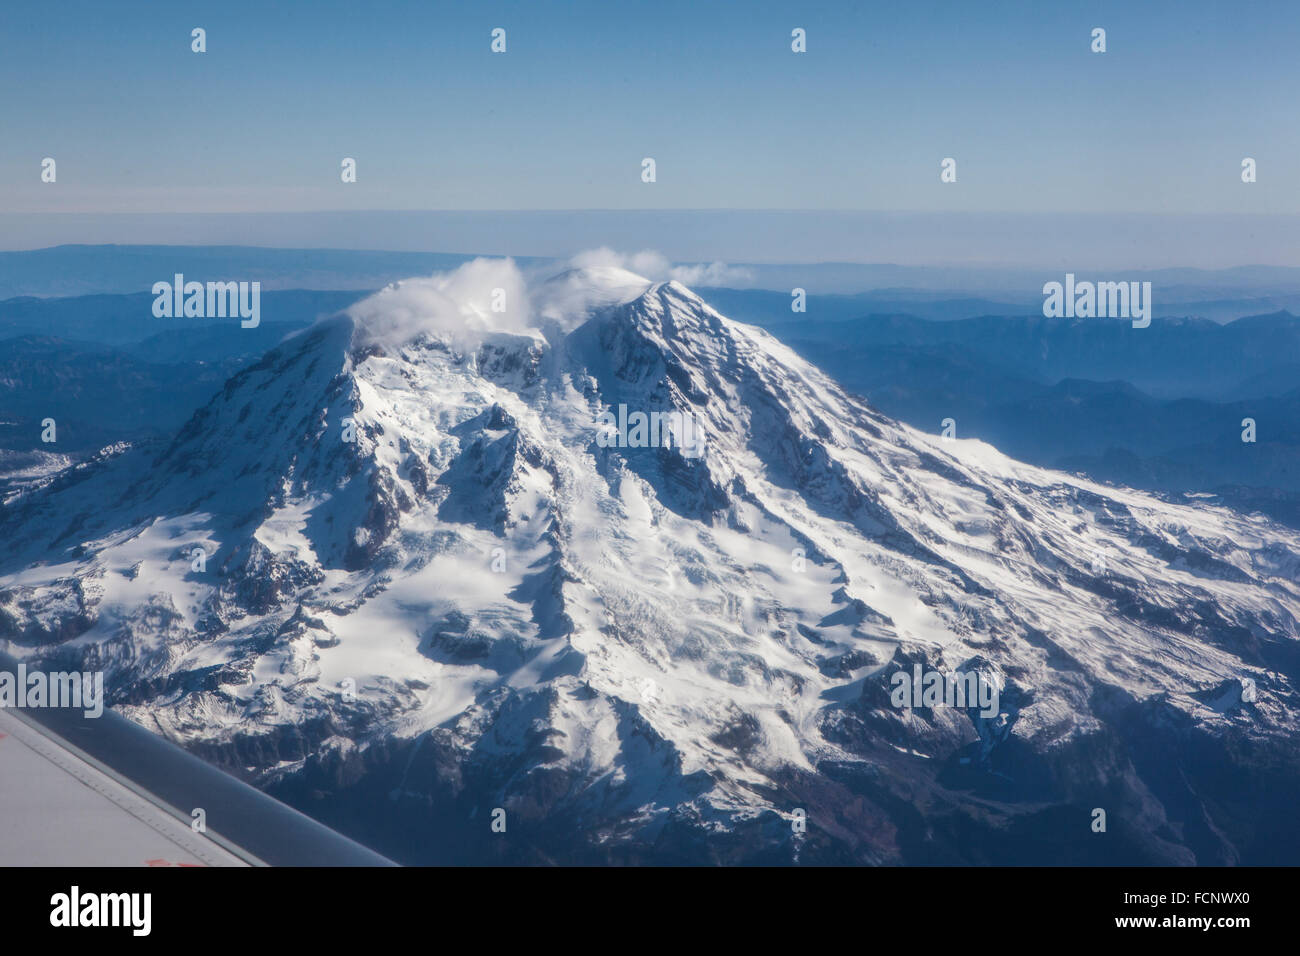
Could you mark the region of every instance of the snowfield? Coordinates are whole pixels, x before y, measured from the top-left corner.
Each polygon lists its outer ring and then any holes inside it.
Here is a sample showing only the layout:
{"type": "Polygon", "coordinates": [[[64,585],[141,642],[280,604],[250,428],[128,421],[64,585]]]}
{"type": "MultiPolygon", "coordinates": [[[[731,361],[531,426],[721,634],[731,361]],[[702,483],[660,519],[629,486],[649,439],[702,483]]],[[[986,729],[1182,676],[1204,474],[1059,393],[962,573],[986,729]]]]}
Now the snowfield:
{"type": "Polygon", "coordinates": [[[678,282],[653,283],[614,267],[579,269],[541,280],[475,264],[476,273],[399,284],[289,340],[234,378],[165,448],[121,447],[16,491],[0,513],[0,636],[14,655],[106,671],[110,700],[130,717],[403,860],[422,862],[1295,862],[1300,840],[1290,807],[1300,782],[1295,683],[1300,656],[1300,534],[1265,520],[1198,503],[1181,503],[1024,465],[979,442],[928,436],[880,415],[763,331],[728,320],[678,282]],[[977,670],[1001,688],[1000,713],[892,706],[888,677],[920,661],[926,668],[977,670]],[[619,407],[693,415],[705,427],[706,449],[600,447],[597,417],[619,407]],[[509,289],[512,312],[498,319],[485,287],[509,289]],[[490,832],[492,809],[507,810],[507,834],[490,832]],[[1092,832],[1092,809],[1107,810],[1107,832],[1092,832]]]}

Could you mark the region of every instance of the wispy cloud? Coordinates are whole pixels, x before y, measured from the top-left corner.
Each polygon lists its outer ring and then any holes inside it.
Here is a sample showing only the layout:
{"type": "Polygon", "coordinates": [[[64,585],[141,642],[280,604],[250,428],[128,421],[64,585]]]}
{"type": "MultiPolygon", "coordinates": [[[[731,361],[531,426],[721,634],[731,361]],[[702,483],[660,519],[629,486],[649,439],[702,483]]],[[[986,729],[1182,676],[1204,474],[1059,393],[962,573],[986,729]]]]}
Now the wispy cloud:
{"type": "Polygon", "coordinates": [[[396,282],[346,310],[360,324],[366,339],[396,346],[424,333],[444,337],[460,348],[472,347],[491,332],[522,332],[545,327],[569,331],[598,309],[630,301],[643,294],[652,283],[673,279],[686,284],[746,284],[753,278],[749,270],[735,269],[719,262],[706,265],[675,266],[659,252],[648,250],[627,254],[602,247],[578,253],[563,266],[523,272],[512,259],[477,258],[451,271],[396,282]]]}
{"type": "Polygon", "coordinates": [[[579,253],[572,260],[574,266],[582,268],[609,266],[621,268],[654,281],[676,280],[686,285],[716,285],[743,286],[755,280],[752,270],[731,266],[719,261],[706,264],[675,265],[663,254],[652,249],[633,253],[620,253],[605,246],[579,253]]]}
{"type": "Polygon", "coordinates": [[[349,308],[346,312],[357,321],[368,339],[388,344],[400,344],[422,334],[446,336],[459,346],[467,346],[491,331],[524,331],[530,327],[531,308],[525,279],[513,259],[477,258],[451,271],[424,278],[413,278],[393,284],[349,308]]]}

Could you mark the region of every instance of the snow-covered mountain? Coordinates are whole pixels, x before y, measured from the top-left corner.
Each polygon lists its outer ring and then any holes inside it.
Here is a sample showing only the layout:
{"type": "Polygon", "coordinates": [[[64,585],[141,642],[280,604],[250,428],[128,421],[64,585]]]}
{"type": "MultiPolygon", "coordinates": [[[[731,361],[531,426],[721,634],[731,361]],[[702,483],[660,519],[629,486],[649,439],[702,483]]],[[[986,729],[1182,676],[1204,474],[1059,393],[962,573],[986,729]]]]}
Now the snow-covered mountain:
{"type": "Polygon", "coordinates": [[[12,652],[60,665],[103,666],[113,701],[131,717],[404,861],[1294,863],[1300,846],[1291,806],[1300,781],[1296,681],[1300,666],[1300,533],[1192,500],[1181,504],[1020,464],[981,443],[928,436],[878,414],[762,330],[729,321],[684,287],[600,268],[570,271],[522,290],[528,313],[508,324],[455,284],[402,283],[286,342],[238,375],[164,447],[118,447],[26,489],[0,513],[0,634],[12,652]],[[999,691],[996,716],[969,707],[895,707],[892,677],[920,669],[975,672],[999,691]],[[680,413],[703,426],[704,449],[611,446],[600,438],[602,413],[680,413]]]}

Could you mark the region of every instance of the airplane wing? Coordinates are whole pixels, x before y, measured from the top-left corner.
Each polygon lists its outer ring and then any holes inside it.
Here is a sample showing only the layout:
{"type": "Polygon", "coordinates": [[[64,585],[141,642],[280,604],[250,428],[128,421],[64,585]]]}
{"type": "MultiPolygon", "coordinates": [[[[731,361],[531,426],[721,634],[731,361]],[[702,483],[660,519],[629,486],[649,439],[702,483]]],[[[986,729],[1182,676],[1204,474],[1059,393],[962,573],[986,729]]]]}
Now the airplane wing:
{"type": "MultiPolygon", "coordinates": [[[[0,866],[68,866],[392,866],[392,862],[212,766],[111,711],[90,719],[77,709],[0,707],[0,866]]],[[[0,671],[18,672],[14,660],[0,652],[0,671]]]]}

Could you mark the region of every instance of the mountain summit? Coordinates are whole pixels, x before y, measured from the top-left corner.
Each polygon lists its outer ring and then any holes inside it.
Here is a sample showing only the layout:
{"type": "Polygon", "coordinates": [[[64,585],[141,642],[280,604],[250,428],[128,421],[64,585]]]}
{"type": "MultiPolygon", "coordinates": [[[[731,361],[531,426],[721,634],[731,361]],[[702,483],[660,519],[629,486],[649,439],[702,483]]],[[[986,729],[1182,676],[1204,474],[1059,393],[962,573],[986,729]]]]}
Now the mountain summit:
{"type": "Polygon", "coordinates": [[[540,862],[1195,863],[1280,862],[1300,855],[1300,832],[1287,798],[1300,783],[1296,749],[1300,535],[1258,517],[1155,497],[1021,464],[978,442],[930,437],[878,414],[764,331],[728,320],[685,287],[610,269],[568,272],[527,290],[527,310],[503,324],[479,300],[452,313],[476,316],[469,335],[444,318],[457,283],[425,288],[400,284],[282,344],[240,372],[164,446],[117,446],[25,493],[0,514],[0,636],[27,658],[106,670],[110,700],[127,715],[405,862],[540,862]],[[995,709],[896,699],[899,674],[974,674],[997,694],[995,709]],[[623,420],[693,422],[705,439],[696,455],[674,442],[604,442],[600,425],[622,410],[623,420]]]}

